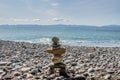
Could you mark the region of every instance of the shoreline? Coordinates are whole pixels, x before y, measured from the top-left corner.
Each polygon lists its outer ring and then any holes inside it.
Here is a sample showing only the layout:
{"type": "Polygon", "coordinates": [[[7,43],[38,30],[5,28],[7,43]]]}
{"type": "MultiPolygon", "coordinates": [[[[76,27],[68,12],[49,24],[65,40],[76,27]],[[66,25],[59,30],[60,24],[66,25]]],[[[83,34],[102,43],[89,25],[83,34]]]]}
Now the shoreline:
{"type": "MultiPolygon", "coordinates": [[[[14,80],[21,79],[23,79],[28,80],[28,79],[32,80],[37,80],[36,77],[40,79],[41,80],[46,80],[42,78],[46,75],[47,75],[48,69],[48,65],[52,64],[51,59],[52,55],[48,54],[45,50],[49,47],[51,47],[50,45],[40,44],[30,43],[26,42],[22,42],[8,41],[0,40],[0,79],[4,79],[9,77],[8,76],[14,80]],[[25,75],[26,75],[26,77],[22,77],[25,75]],[[4,71],[5,70],[7,71],[4,71]]],[[[63,61],[66,65],[69,71],[73,71],[71,73],[77,76],[77,75],[82,76],[88,75],[87,78],[95,77],[95,80],[104,80],[108,78],[112,78],[112,80],[115,80],[120,79],[120,47],[97,47],[75,46],[71,46],[61,45],[65,47],[66,47],[67,51],[66,52],[63,56],[63,61]]],[[[50,80],[54,80],[56,79],[52,79],[50,80]]],[[[54,75],[53,78],[55,78],[54,75]]]]}
{"type": "MultiPolygon", "coordinates": [[[[65,46],[74,47],[96,47],[103,48],[101,47],[106,48],[120,48],[120,46],[103,46],[97,45],[99,46],[95,45],[97,46],[93,45],[90,46],[88,44],[87,46],[83,45],[77,46],[79,45],[74,45],[66,44],[62,43],[61,45],[65,46]]],[[[0,40],[1,43],[1,41],[4,42],[9,42],[22,43],[27,43],[34,44],[45,45],[49,46],[48,45],[50,46],[52,44],[48,43],[50,44],[47,44],[36,42],[24,41],[14,40],[0,40]]]]}

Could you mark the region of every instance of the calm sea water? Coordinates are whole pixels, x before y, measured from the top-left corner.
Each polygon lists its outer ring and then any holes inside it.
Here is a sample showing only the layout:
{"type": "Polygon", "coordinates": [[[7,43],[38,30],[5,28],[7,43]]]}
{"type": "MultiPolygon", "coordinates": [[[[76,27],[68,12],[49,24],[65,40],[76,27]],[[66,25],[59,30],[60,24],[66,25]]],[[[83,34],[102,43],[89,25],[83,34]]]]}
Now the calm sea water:
{"type": "Polygon", "coordinates": [[[105,27],[107,28],[94,27],[79,26],[71,25],[73,26],[69,25],[38,25],[0,25],[0,39],[2,40],[6,40],[21,41],[34,43],[38,43],[49,44],[51,43],[50,38],[54,36],[60,37],[61,41],[60,43],[65,45],[82,46],[95,46],[114,47],[120,47],[120,27],[116,28],[112,27],[105,27]]]}

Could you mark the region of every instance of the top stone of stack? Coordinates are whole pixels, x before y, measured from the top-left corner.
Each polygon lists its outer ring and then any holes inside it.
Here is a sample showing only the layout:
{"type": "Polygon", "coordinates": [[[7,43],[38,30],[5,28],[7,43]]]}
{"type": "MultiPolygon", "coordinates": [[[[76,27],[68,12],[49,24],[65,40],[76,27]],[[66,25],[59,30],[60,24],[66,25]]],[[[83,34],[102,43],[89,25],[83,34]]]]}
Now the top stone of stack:
{"type": "Polygon", "coordinates": [[[53,37],[52,40],[53,44],[52,42],[52,48],[48,48],[47,51],[48,53],[53,54],[64,54],[66,51],[66,49],[59,46],[61,46],[59,43],[59,38],[57,37],[53,37]]]}
{"type": "Polygon", "coordinates": [[[59,39],[58,37],[53,37],[52,40],[53,44],[52,42],[52,48],[55,49],[59,49],[60,48],[59,39]]]}

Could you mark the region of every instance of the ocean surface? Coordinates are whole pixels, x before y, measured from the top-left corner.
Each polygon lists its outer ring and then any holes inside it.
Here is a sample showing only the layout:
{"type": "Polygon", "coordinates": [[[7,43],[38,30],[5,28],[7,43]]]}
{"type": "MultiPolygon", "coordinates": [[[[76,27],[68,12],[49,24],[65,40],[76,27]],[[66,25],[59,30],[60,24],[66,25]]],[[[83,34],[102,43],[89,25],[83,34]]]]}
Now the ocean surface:
{"type": "Polygon", "coordinates": [[[0,25],[0,40],[5,40],[25,42],[38,43],[47,44],[51,44],[51,40],[50,39],[54,36],[56,36],[60,38],[61,39],[60,43],[64,45],[77,46],[91,46],[108,47],[120,47],[120,26],[117,26],[117,27],[113,25],[111,26],[105,26],[101,27],[91,26],[73,25],[0,25]]]}

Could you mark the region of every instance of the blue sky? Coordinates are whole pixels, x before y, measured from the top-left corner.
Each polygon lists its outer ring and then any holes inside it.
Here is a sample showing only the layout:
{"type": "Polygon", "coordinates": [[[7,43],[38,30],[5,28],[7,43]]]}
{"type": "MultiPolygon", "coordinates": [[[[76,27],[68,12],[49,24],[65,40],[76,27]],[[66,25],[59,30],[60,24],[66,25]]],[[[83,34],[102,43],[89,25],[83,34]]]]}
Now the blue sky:
{"type": "Polygon", "coordinates": [[[120,25],[120,0],[0,0],[0,24],[71,24],[88,25],[108,25],[115,24],[120,25]]]}

